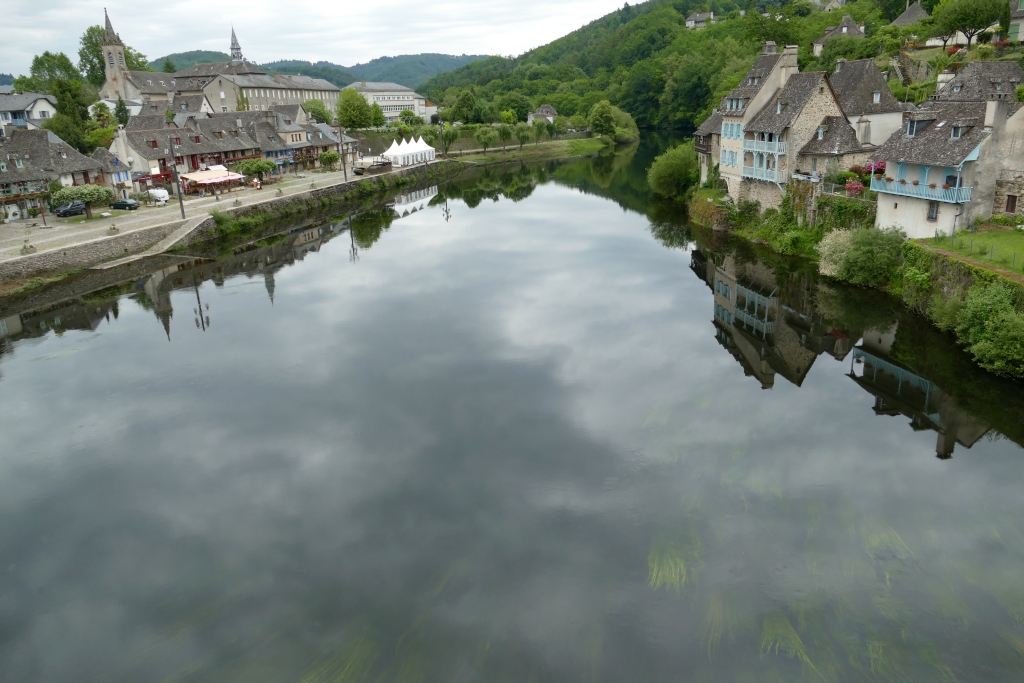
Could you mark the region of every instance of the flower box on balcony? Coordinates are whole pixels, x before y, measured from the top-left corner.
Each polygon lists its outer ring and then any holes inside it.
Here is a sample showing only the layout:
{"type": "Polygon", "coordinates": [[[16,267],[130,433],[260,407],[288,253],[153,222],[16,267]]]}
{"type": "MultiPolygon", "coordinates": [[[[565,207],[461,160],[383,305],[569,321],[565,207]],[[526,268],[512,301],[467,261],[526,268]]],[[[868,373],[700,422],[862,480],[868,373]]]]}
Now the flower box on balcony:
{"type": "Polygon", "coordinates": [[[889,177],[885,177],[885,182],[887,183],[891,183],[893,182],[893,178],[889,177]]]}
{"type": "Polygon", "coordinates": [[[937,188],[937,184],[935,183],[929,183],[929,188],[934,190],[935,189],[937,188]]]}
{"type": "Polygon", "coordinates": [[[900,179],[898,182],[902,185],[904,185],[906,184],[906,180],[904,179],[900,179]]]}
{"type": "Polygon", "coordinates": [[[919,180],[913,180],[912,183],[914,186],[918,186],[919,184],[919,180]]]}
{"type": "Polygon", "coordinates": [[[950,185],[948,184],[943,184],[941,189],[948,190],[950,189],[950,185]]]}

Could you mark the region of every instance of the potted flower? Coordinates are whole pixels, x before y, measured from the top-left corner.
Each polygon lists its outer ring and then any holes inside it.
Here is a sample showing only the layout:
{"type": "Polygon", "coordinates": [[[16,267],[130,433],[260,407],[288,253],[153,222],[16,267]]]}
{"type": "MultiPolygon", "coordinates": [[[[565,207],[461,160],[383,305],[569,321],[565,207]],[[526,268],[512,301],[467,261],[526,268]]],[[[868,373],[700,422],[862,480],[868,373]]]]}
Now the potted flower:
{"type": "Polygon", "coordinates": [[[885,178],[885,182],[887,183],[891,183],[893,182],[893,178],[886,176],[885,178]]]}
{"type": "Polygon", "coordinates": [[[948,183],[944,183],[942,186],[942,189],[947,190],[951,189],[950,188],[950,186],[948,183]]]}
{"type": "Polygon", "coordinates": [[[898,182],[902,185],[904,185],[906,184],[906,180],[905,178],[901,178],[898,182]]]}
{"type": "Polygon", "coordinates": [[[929,183],[929,188],[933,190],[936,189],[937,185],[935,182],[931,182],[933,183],[929,183]]]}
{"type": "Polygon", "coordinates": [[[919,185],[919,181],[920,180],[916,179],[912,181],[912,183],[914,186],[918,186],[919,185]]]}

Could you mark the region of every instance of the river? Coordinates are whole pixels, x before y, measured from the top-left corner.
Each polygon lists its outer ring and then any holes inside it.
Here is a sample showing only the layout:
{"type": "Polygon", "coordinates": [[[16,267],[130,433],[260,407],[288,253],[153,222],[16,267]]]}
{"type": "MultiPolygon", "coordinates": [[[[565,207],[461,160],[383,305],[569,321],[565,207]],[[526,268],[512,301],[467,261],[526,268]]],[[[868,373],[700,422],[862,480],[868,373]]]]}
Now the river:
{"type": "Polygon", "coordinates": [[[655,681],[1009,681],[1024,678],[1024,390],[976,369],[950,339],[879,293],[829,285],[805,265],[685,224],[685,216],[648,196],[643,170],[667,141],[648,135],[639,146],[597,158],[472,170],[447,184],[400,195],[391,206],[301,227],[246,245],[222,245],[215,258],[185,258],[112,288],[6,315],[0,329],[0,680],[28,682],[655,681]]]}

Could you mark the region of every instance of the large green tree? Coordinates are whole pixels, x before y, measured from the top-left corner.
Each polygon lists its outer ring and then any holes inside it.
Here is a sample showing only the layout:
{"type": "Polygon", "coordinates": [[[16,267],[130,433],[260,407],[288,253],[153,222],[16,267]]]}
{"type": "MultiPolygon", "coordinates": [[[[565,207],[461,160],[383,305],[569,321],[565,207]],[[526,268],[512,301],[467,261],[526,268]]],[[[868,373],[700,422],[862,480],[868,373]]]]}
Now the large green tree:
{"type": "Polygon", "coordinates": [[[474,109],[476,105],[476,97],[471,89],[466,89],[460,94],[456,103],[450,112],[450,116],[453,121],[461,121],[465,123],[469,123],[474,109]]]}
{"type": "Polygon", "coordinates": [[[592,132],[601,135],[613,136],[615,132],[615,123],[610,102],[606,99],[594,105],[589,114],[589,122],[592,132]]]}
{"type": "Polygon", "coordinates": [[[162,67],[162,71],[165,73],[174,73],[178,71],[178,70],[174,62],[168,57],[164,61],[162,67]]]}
{"type": "Polygon", "coordinates": [[[988,28],[1000,20],[1006,0],[943,0],[936,9],[934,16],[935,23],[943,33],[954,33],[958,31],[964,34],[968,40],[968,50],[974,36],[988,28]]]}
{"type": "Polygon", "coordinates": [[[76,200],[85,203],[87,218],[92,218],[92,207],[94,203],[108,203],[113,201],[115,197],[114,191],[108,187],[89,184],[65,187],[54,193],[51,198],[51,203],[55,206],[60,206],[76,200]]]}
{"type": "Polygon", "coordinates": [[[341,91],[337,106],[337,123],[344,128],[366,128],[373,125],[373,114],[370,106],[364,97],[352,88],[346,88],[341,91]]]}
{"type": "Polygon", "coordinates": [[[667,198],[680,200],[685,197],[687,190],[698,182],[700,173],[698,160],[693,141],[689,140],[685,143],[674,148],[657,157],[648,171],[647,179],[649,187],[657,194],[667,198]]]}
{"type": "Polygon", "coordinates": [[[308,116],[320,123],[324,123],[331,124],[333,121],[333,117],[324,103],[320,100],[311,99],[304,102],[302,106],[308,116]]]}
{"type": "Polygon", "coordinates": [[[30,68],[30,75],[16,78],[14,84],[14,89],[19,92],[35,92],[52,93],[53,83],[58,80],[75,81],[81,81],[82,75],[65,53],[52,53],[47,51],[42,54],[34,56],[30,68]]]}
{"type": "Polygon", "coordinates": [[[130,111],[124,100],[119,96],[115,106],[114,115],[120,125],[127,125],[130,118],[130,111]]]}
{"type": "Polygon", "coordinates": [[[371,122],[374,127],[381,127],[386,125],[387,121],[382,109],[378,103],[374,103],[371,108],[371,122]]]}
{"type": "MultiPolygon", "coordinates": [[[[80,38],[79,61],[78,67],[88,82],[97,87],[103,86],[105,80],[105,62],[102,43],[105,33],[104,28],[96,24],[87,28],[80,38]]],[[[126,45],[124,49],[126,68],[135,71],[154,71],[148,66],[146,56],[126,45]]]]}

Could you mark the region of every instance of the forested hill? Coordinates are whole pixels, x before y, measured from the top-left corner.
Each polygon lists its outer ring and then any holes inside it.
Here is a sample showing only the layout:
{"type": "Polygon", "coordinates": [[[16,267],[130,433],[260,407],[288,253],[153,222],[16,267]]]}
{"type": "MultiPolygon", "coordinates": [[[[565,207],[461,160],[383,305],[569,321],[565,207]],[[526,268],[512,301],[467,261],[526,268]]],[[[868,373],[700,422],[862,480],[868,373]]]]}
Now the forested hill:
{"type": "Polygon", "coordinates": [[[230,55],[218,51],[195,50],[179,53],[173,53],[148,62],[148,66],[157,70],[162,70],[166,59],[170,59],[177,70],[183,70],[195,65],[200,64],[223,62],[230,60],[230,55]]]}
{"type": "Polygon", "coordinates": [[[295,60],[282,60],[276,62],[268,63],[260,66],[270,72],[279,72],[285,74],[297,74],[325,80],[339,87],[344,87],[356,80],[355,76],[344,68],[327,62],[311,63],[307,61],[295,60]]]}
{"type": "Polygon", "coordinates": [[[774,40],[778,45],[799,44],[801,69],[829,68],[837,56],[869,57],[864,51],[878,48],[877,40],[835,39],[842,46],[825,52],[821,60],[813,58],[810,45],[827,27],[838,25],[844,12],[866,25],[869,38],[905,8],[903,0],[858,0],[846,4],[840,12],[824,13],[806,0],[711,1],[719,22],[701,30],[686,30],[684,18],[694,11],[706,11],[707,3],[700,0],[652,0],[642,4],[624,7],[564,37],[515,58],[490,57],[430,79],[418,89],[432,100],[452,107],[464,89],[471,88],[475,99],[474,118],[485,120],[497,113],[493,111],[516,94],[524,96],[534,106],[550,102],[562,115],[587,114],[594,103],[606,99],[632,114],[641,127],[689,128],[698,124],[747,71],[765,40],[774,40]],[[746,6],[759,9],[740,17],[739,9],[746,6]],[[760,12],[770,9],[774,16],[766,18],[760,12]]]}

